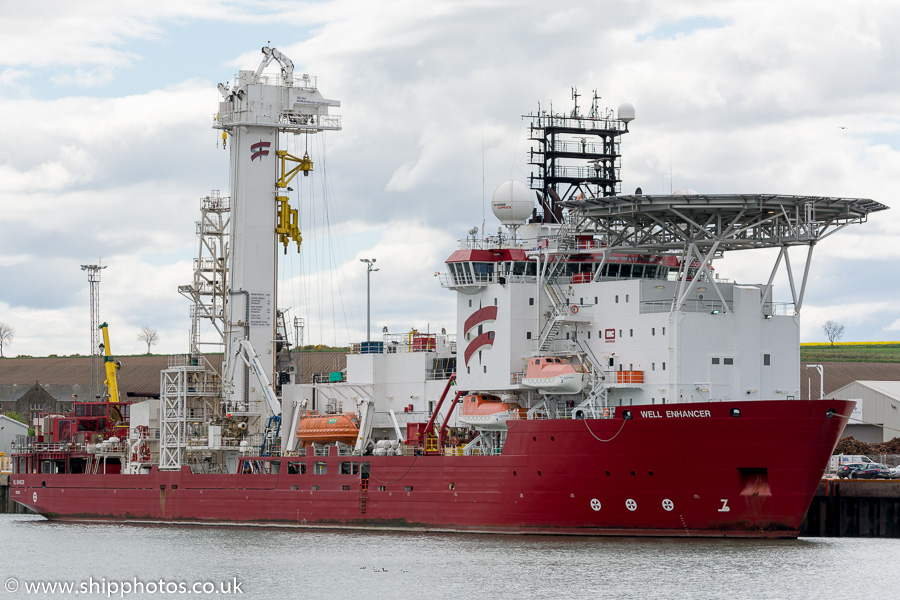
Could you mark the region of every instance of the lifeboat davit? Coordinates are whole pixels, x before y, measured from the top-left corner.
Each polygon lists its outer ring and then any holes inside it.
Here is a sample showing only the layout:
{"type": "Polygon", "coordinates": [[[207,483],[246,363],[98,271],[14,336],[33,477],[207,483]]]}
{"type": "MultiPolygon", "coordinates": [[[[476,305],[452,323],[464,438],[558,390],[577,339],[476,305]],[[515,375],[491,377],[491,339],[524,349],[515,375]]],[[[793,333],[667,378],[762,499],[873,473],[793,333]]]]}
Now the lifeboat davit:
{"type": "Polygon", "coordinates": [[[463,398],[461,411],[458,417],[458,422],[463,425],[474,427],[479,430],[502,431],[507,430],[507,420],[526,419],[526,411],[515,402],[503,402],[498,396],[487,394],[469,394],[463,398]]]}
{"type": "Polygon", "coordinates": [[[359,419],[357,413],[327,414],[321,414],[315,411],[304,411],[299,420],[296,437],[306,446],[316,443],[323,444],[338,442],[349,444],[356,444],[359,432],[359,419]]]}
{"type": "Polygon", "coordinates": [[[585,372],[582,366],[567,363],[556,357],[540,357],[529,359],[528,365],[525,376],[521,382],[523,386],[536,389],[542,394],[577,394],[583,390],[585,372]]]}

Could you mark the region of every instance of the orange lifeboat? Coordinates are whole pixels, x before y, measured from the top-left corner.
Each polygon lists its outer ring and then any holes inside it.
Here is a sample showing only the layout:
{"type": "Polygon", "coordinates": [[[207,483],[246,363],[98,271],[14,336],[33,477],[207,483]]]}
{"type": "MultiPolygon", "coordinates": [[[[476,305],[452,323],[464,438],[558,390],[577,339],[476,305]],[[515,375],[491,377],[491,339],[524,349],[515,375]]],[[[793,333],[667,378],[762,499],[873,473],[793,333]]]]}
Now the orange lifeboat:
{"type": "Polygon", "coordinates": [[[489,394],[468,394],[462,400],[462,408],[457,421],[461,424],[474,427],[481,430],[503,431],[507,429],[507,420],[526,419],[526,411],[519,404],[512,402],[503,402],[498,396],[489,394]]]}
{"type": "Polygon", "coordinates": [[[349,444],[355,444],[359,433],[359,419],[356,413],[328,414],[321,414],[315,411],[304,411],[301,415],[298,425],[296,437],[306,446],[316,443],[323,444],[338,442],[349,444]]]}
{"type": "Polygon", "coordinates": [[[585,375],[583,366],[566,363],[558,358],[552,357],[537,357],[529,360],[527,369],[521,385],[525,387],[536,388],[540,394],[577,394],[583,390],[585,375]]]}

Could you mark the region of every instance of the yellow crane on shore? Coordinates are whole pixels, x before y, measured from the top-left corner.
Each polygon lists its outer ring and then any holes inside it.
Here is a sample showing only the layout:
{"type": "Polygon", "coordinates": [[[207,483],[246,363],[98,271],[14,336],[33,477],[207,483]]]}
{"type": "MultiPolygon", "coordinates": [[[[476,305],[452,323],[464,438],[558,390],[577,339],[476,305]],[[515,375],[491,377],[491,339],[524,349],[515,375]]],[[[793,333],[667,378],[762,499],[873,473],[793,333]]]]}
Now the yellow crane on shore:
{"type": "Polygon", "coordinates": [[[106,379],[104,383],[107,387],[110,403],[120,403],[117,378],[117,370],[121,368],[121,362],[115,360],[112,355],[108,331],[108,325],[105,321],[99,327],[103,334],[104,364],[106,375],[106,379]]]}

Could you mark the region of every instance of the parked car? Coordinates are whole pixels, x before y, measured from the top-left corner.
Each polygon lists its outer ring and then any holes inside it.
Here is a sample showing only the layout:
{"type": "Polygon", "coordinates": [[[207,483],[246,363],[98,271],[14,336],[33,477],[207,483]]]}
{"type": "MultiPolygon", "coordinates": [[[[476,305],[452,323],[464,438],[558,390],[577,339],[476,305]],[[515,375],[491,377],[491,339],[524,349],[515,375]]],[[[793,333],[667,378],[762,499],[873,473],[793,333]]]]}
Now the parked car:
{"type": "Polygon", "coordinates": [[[892,475],[892,479],[900,479],[900,465],[899,465],[890,469],[891,475],[892,475]]]}
{"type": "Polygon", "coordinates": [[[850,479],[892,479],[892,474],[890,470],[886,465],[874,463],[864,465],[850,473],[850,479]]]}
{"type": "Polygon", "coordinates": [[[838,468],[837,473],[838,477],[842,479],[845,478],[849,478],[853,472],[865,466],[868,463],[847,463],[842,465],[838,468]]]}

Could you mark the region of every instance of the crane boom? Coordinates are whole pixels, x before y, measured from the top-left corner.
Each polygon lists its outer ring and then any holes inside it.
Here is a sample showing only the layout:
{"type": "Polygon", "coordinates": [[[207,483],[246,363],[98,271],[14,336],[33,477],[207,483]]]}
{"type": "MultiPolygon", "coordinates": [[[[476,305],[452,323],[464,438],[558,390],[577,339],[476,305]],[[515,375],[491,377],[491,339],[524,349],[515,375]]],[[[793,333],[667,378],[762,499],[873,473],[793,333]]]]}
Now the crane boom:
{"type": "Polygon", "coordinates": [[[285,84],[289,86],[293,85],[293,70],[294,66],[291,60],[277,49],[264,46],[261,50],[264,55],[256,72],[256,78],[260,77],[265,68],[274,60],[278,62],[281,66],[285,84]]]}
{"type": "Polygon", "coordinates": [[[117,371],[122,365],[112,357],[108,329],[108,325],[105,321],[99,327],[103,335],[104,359],[104,364],[106,375],[106,384],[111,403],[120,403],[117,380],[117,371]]]}

